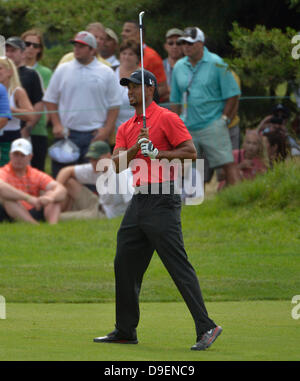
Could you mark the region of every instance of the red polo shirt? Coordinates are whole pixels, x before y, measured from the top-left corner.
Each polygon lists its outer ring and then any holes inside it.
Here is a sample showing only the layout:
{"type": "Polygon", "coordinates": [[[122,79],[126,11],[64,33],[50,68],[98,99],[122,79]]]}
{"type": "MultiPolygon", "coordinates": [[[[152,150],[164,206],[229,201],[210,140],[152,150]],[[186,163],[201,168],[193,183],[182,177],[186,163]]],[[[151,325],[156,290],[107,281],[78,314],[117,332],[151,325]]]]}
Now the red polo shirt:
{"type": "MultiPolygon", "coordinates": [[[[155,147],[160,151],[168,151],[172,150],[180,144],[192,138],[185,125],[178,115],[165,108],[158,106],[154,101],[146,108],[146,125],[149,130],[149,138],[155,147]]],[[[173,180],[177,177],[176,167],[165,160],[150,160],[150,158],[143,156],[140,150],[130,164],[133,174],[133,182],[134,186],[138,186],[153,183],[173,180]]],[[[143,125],[143,116],[135,114],[133,117],[119,127],[117,132],[115,148],[123,148],[127,150],[136,144],[138,136],[143,125]]]]}

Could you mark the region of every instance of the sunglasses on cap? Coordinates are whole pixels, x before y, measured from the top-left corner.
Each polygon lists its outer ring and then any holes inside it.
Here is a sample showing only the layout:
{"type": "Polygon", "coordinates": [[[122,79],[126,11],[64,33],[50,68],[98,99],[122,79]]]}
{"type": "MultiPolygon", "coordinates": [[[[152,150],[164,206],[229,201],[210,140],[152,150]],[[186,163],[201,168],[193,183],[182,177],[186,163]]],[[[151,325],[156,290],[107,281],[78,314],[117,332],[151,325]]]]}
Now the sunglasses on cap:
{"type": "Polygon", "coordinates": [[[189,27],[185,29],[184,32],[184,36],[186,37],[190,37],[194,39],[196,38],[197,34],[197,29],[194,27],[189,27]]]}
{"type": "Polygon", "coordinates": [[[26,48],[27,47],[33,46],[33,48],[37,49],[41,47],[41,44],[37,43],[29,42],[30,41],[25,41],[26,48]]]}

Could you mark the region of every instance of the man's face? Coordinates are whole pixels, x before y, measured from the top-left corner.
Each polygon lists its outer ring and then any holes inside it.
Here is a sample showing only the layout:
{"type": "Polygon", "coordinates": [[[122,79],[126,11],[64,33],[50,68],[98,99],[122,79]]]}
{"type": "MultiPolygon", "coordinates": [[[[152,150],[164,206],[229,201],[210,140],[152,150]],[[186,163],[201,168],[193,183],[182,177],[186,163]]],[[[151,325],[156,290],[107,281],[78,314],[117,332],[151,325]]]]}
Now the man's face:
{"type": "Polygon", "coordinates": [[[32,155],[25,155],[21,152],[20,151],[16,151],[12,153],[10,153],[10,161],[13,168],[13,169],[17,170],[21,170],[25,169],[27,165],[29,165],[32,158],[32,155]]]}
{"type": "Polygon", "coordinates": [[[25,45],[26,43],[25,53],[25,57],[28,59],[32,59],[37,60],[37,56],[41,51],[40,41],[38,36],[34,35],[29,35],[24,38],[25,45]]]}
{"type": "Polygon", "coordinates": [[[103,48],[106,36],[106,33],[98,28],[92,28],[88,30],[91,34],[93,34],[96,39],[97,43],[97,49],[99,53],[102,48],[103,48]]]}
{"type": "Polygon", "coordinates": [[[180,37],[175,35],[174,36],[170,36],[166,41],[164,47],[167,52],[169,57],[173,59],[177,60],[182,57],[183,57],[183,54],[181,42],[180,42],[176,40],[180,37]]]}
{"type": "MultiPolygon", "coordinates": [[[[128,96],[129,102],[131,106],[135,107],[142,104],[142,85],[129,82],[128,86],[128,96]]],[[[146,101],[150,96],[153,96],[154,88],[149,86],[145,86],[145,97],[146,101]]]]}
{"type": "Polygon", "coordinates": [[[124,23],[121,35],[123,40],[130,39],[140,40],[139,39],[139,33],[138,29],[135,24],[127,22],[125,23],[124,23]]]}
{"type": "Polygon", "coordinates": [[[187,56],[192,59],[199,56],[203,54],[203,49],[204,47],[203,42],[199,41],[194,43],[190,43],[185,41],[182,41],[182,47],[184,55],[187,56]]]}
{"type": "Polygon", "coordinates": [[[88,46],[80,43],[75,42],[74,45],[74,57],[82,64],[87,64],[91,62],[95,55],[95,50],[88,46]]]}
{"type": "Polygon", "coordinates": [[[6,56],[12,60],[16,66],[17,67],[21,66],[23,60],[24,54],[24,52],[20,49],[15,48],[9,45],[6,45],[6,56]]]}
{"type": "Polygon", "coordinates": [[[116,49],[116,41],[112,38],[110,36],[106,35],[106,37],[104,41],[103,47],[101,50],[101,55],[104,57],[102,58],[107,58],[111,56],[115,53],[116,49]]]}
{"type": "MultiPolygon", "coordinates": [[[[90,158],[89,160],[93,167],[93,169],[95,173],[100,172],[98,171],[97,170],[97,165],[100,160],[105,159],[111,159],[111,153],[108,152],[108,153],[101,155],[98,159],[90,158]]],[[[108,166],[104,166],[103,171],[101,169],[101,172],[106,172],[108,170],[108,166]]]]}

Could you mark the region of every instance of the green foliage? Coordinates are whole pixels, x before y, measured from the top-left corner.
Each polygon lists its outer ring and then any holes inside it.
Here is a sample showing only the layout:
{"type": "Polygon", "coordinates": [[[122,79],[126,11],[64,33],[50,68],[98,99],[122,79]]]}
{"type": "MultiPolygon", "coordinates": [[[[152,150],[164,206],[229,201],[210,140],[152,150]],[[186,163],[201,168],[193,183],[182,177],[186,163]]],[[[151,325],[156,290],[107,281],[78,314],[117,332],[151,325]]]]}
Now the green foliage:
{"type": "Polygon", "coordinates": [[[299,75],[299,62],[293,59],[291,55],[292,48],[291,39],[297,33],[294,29],[287,27],[285,33],[279,29],[275,28],[268,30],[262,25],[257,25],[253,31],[239,26],[238,22],[234,22],[232,31],[229,33],[235,56],[228,61],[233,69],[242,77],[244,86],[258,88],[263,95],[273,95],[277,86],[284,81],[298,81],[299,75]]]}

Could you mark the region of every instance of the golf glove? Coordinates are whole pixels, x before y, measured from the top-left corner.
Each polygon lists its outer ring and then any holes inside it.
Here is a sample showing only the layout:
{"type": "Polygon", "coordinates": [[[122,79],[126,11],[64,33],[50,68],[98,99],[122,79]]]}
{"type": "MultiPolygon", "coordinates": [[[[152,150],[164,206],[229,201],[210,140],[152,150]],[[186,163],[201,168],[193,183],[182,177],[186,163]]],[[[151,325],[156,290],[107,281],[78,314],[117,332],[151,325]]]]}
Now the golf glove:
{"type": "Polygon", "coordinates": [[[156,159],[156,157],[158,154],[158,149],[154,147],[152,142],[149,140],[145,138],[143,138],[138,141],[138,144],[140,144],[142,154],[146,157],[148,157],[152,160],[156,159]]]}

